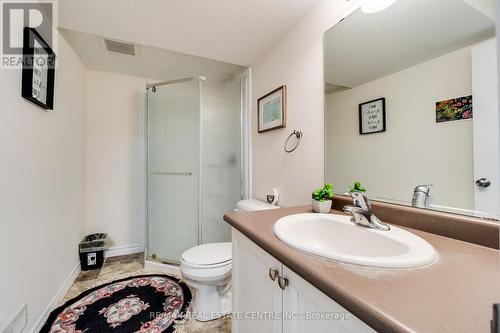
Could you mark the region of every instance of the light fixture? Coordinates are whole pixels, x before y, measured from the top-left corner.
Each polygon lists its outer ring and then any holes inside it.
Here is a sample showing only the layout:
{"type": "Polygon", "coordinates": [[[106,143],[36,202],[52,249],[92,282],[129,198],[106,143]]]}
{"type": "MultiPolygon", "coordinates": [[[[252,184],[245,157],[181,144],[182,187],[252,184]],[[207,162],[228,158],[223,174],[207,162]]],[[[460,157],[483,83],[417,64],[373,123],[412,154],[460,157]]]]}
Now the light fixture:
{"type": "Polygon", "coordinates": [[[365,13],[375,13],[386,9],[395,3],[398,0],[365,0],[361,6],[361,10],[365,13]]]}

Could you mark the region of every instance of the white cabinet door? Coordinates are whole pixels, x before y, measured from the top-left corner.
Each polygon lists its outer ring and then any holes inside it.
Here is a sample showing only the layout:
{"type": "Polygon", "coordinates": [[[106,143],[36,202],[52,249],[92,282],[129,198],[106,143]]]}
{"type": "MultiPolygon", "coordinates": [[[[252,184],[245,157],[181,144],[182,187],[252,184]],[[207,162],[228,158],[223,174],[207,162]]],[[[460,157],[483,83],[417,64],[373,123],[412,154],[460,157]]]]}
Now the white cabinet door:
{"type": "Polygon", "coordinates": [[[317,333],[365,333],[376,332],[362,321],[348,312],[345,308],[342,307],[285,266],[283,268],[283,276],[288,279],[288,284],[283,293],[283,309],[284,315],[283,328],[283,332],[290,333],[308,333],[312,332],[317,333]]]}
{"type": "Polygon", "coordinates": [[[280,275],[282,274],[281,263],[248,239],[242,234],[233,228],[232,231],[232,251],[233,261],[232,286],[233,316],[232,323],[233,327],[232,332],[237,333],[253,333],[257,332],[266,333],[282,333],[282,317],[272,318],[276,315],[281,316],[282,310],[282,292],[277,283],[277,279],[273,282],[269,275],[269,269],[277,270],[280,275]]]}

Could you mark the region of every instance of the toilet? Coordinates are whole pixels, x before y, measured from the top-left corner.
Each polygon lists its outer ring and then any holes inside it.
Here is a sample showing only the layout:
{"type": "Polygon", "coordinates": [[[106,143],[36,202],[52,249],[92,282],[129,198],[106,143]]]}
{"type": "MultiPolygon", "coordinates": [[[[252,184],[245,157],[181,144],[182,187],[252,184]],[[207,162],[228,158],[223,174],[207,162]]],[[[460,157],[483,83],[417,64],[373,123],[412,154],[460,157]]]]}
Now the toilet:
{"type": "MultiPolygon", "coordinates": [[[[196,290],[193,302],[193,314],[196,319],[200,321],[207,321],[216,319],[231,312],[231,294],[232,246],[231,242],[224,242],[222,243],[212,243],[204,244],[188,249],[181,255],[180,266],[181,275],[189,286],[196,290]]],[[[279,208],[279,207],[254,199],[242,200],[238,202],[236,211],[241,212],[246,212],[279,208]]]]}

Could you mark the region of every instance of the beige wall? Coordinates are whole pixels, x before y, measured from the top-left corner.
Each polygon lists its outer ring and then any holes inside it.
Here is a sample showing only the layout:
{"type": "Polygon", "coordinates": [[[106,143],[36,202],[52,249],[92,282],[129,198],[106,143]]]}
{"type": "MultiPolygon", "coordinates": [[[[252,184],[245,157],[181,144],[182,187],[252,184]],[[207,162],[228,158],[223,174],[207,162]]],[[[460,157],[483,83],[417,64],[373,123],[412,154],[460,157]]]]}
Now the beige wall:
{"type": "Polygon", "coordinates": [[[324,110],[323,75],[323,33],[356,7],[356,1],[347,2],[343,0],[323,0],[275,46],[252,65],[252,99],[253,103],[252,120],[252,178],[253,196],[262,200],[272,187],[280,191],[280,205],[287,206],[309,203],[312,190],[323,183],[324,171],[324,147],[323,142],[324,110]],[[259,134],[257,132],[257,99],[283,84],[287,86],[288,119],[286,128],[259,134]],[[293,154],[285,154],[283,147],[286,138],[295,129],[303,131],[304,136],[300,146],[293,154]]]}
{"type": "Polygon", "coordinates": [[[347,90],[327,95],[326,133],[327,141],[327,179],[335,185],[337,193],[343,193],[354,180],[359,180],[364,184],[371,198],[386,198],[409,202],[415,186],[421,184],[434,184],[432,191],[434,198],[433,204],[468,209],[474,208],[472,133],[472,120],[466,120],[437,124],[435,120],[435,102],[443,100],[470,95],[472,90],[470,47],[468,47],[363,85],[347,90]],[[387,130],[384,134],[359,135],[358,104],[382,97],[386,97],[387,130]]]}
{"type": "Polygon", "coordinates": [[[46,112],[20,97],[21,79],[21,70],[0,70],[0,149],[2,156],[0,167],[0,207],[1,215],[0,250],[2,257],[0,280],[0,331],[12,320],[24,304],[28,304],[28,322],[26,332],[42,317],[56,294],[79,265],[77,246],[84,234],[85,206],[85,67],[68,43],[60,36],[58,54],[59,67],[56,71],[54,111],[46,112]]]}
{"type": "Polygon", "coordinates": [[[143,217],[143,210],[141,203],[143,181],[141,166],[145,157],[141,154],[141,146],[144,142],[142,119],[145,111],[145,86],[148,79],[90,70],[87,73],[87,184],[86,229],[88,233],[99,232],[106,232],[113,238],[113,248],[120,248],[137,249],[141,243],[142,232],[140,222],[143,217]]]}

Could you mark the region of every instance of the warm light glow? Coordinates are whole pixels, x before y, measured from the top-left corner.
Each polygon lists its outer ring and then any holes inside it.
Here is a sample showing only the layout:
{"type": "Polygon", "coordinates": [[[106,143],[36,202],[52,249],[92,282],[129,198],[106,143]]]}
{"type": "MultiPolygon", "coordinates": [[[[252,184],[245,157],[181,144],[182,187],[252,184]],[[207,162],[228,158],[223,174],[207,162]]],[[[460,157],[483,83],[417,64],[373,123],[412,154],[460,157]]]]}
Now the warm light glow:
{"type": "Polygon", "coordinates": [[[361,6],[361,10],[366,13],[375,13],[386,9],[396,2],[398,0],[365,0],[363,4],[361,6]]]}

